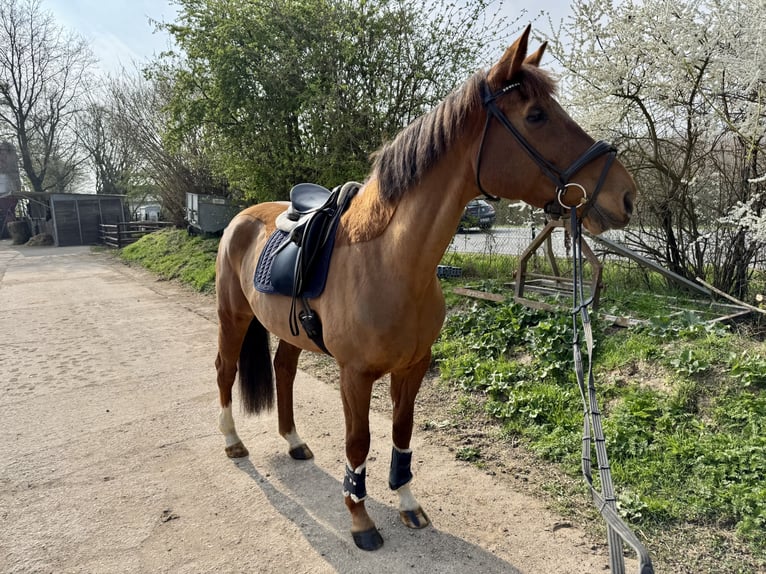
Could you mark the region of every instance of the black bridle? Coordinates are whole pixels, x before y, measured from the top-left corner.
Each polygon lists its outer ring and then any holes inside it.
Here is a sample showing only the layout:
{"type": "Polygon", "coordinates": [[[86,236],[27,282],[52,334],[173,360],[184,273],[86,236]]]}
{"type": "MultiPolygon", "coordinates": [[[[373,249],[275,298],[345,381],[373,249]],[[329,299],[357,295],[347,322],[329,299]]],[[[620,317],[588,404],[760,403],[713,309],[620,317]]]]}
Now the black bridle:
{"type": "Polygon", "coordinates": [[[546,211],[555,215],[561,215],[561,210],[577,209],[581,207],[580,220],[584,219],[604,184],[607,174],[616,156],[616,149],[606,141],[597,141],[565,170],[561,171],[540,154],[524,137],[496,104],[496,100],[521,86],[520,82],[513,83],[496,92],[492,93],[486,81],[481,84],[482,102],[487,112],[487,116],[477,157],[476,179],[479,190],[489,201],[498,201],[500,198],[489,193],[482,187],[480,176],[482,154],[490,122],[494,118],[513,135],[519,145],[529,155],[542,171],[556,186],[555,200],[546,205],[546,211]],[[570,182],[571,177],[588,164],[603,155],[607,155],[606,162],[595,188],[590,196],[581,184],[570,182]],[[576,187],[582,192],[582,196],[576,204],[569,205],[564,200],[569,187],[576,187]]]}
{"type": "Polygon", "coordinates": [[[583,403],[582,473],[589,486],[593,500],[607,524],[610,570],[616,574],[623,574],[625,566],[621,551],[623,541],[635,550],[639,559],[639,574],[653,574],[654,570],[650,556],[642,544],[617,512],[616,499],[606,450],[600,411],[598,406],[592,366],[593,338],[588,308],[593,299],[593,292],[586,298],[583,287],[582,222],[604,184],[608,172],[616,156],[616,148],[604,141],[596,142],[566,170],[560,171],[534,149],[496,104],[497,99],[519,87],[521,83],[512,83],[494,94],[485,81],[482,85],[482,101],[488,113],[477,157],[476,179],[479,190],[489,200],[497,202],[500,198],[490,194],[483,189],[480,179],[481,157],[490,121],[494,117],[512,134],[518,143],[556,186],[556,198],[546,206],[546,212],[560,217],[564,211],[569,210],[573,249],[573,307],[572,312],[574,332],[573,347],[575,371],[583,403]],[[581,184],[570,182],[571,177],[586,165],[605,154],[607,159],[591,197],[581,184]],[[566,192],[571,187],[577,187],[583,195],[576,204],[569,205],[565,201],[566,192]],[[601,487],[601,493],[596,489],[592,473],[591,455],[594,449],[601,487]],[[584,336],[588,361],[587,378],[582,359],[580,333],[578,318],[584,336]]]}

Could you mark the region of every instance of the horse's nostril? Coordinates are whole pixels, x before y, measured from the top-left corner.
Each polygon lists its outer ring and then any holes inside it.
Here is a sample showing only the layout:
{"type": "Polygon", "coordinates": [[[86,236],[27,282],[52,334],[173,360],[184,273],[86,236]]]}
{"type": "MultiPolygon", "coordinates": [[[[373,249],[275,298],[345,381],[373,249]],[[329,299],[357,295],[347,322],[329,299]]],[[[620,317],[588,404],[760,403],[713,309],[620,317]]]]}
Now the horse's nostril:
{"type": "Polygon", "coordinates": [[[625,195],[624,200],[624,207],[626,212],[628,216],[631,216],[633,212],[633,201],[631,196],[629,193],[625,195]]]}

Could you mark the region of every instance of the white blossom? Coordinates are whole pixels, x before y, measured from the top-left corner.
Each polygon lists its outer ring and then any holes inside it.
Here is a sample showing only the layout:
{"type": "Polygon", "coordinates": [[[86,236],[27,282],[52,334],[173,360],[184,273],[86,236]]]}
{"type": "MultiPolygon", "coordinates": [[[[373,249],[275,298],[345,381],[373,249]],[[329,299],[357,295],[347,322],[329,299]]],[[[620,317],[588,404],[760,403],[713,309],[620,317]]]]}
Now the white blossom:
{"type": "MultiPolygon", "coordinates": [[[[601,0],[597,2],[573,0],[571,17],[549,35],[553,54],[565,71],[560,83],[560,95],[577,120],[591,134],[620,143],[629,142],[633,150],[640,150],[645,174],[661,165],[668,190],[694,194],[693,208],[708,202],[707,212],[719,217],[718,223],[747,230],[754,241],[766,241],[766,129],[766,2],[762,0],[601,0]]],[[[690,243],[699,240],[700,235],[689,238],[690,243]]]]}

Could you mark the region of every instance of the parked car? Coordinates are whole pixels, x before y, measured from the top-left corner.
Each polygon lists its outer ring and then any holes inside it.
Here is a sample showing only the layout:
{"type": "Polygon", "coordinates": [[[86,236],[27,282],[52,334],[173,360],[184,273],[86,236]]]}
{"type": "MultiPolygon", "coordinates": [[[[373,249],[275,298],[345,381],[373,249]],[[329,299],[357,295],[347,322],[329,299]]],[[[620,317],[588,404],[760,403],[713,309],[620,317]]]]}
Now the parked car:
{"type": "Polygon", "coordinates": [[[495,208],[491,204],[484,200],[480,199],[473,199],[467,205],[459,223],[459,230],[466,230],[472,228],[479,228],[483,230],[490,229],[495,222],[496,214],[495,208]]]}

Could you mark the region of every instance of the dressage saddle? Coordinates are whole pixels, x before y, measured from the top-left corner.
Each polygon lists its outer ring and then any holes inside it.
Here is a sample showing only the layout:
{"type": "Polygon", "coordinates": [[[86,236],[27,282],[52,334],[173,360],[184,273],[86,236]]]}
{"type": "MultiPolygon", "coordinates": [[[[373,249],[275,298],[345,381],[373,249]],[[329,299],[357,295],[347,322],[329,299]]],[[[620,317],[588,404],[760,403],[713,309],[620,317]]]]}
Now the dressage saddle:
{"type": "MultiPolygon", "coordinates": [[[[267,273],[269,285],[265,288],[257,284],[258,290],[291,296],[292,300],[289,320],[291,332],[294,336],[299,335],[299,324],[309,337],[326,353],[330,354],[323,342],[321,321],[318,316],[309,306],[308,299],[319,296],[324,288],[338,224],[342,215],[362,184],[350,182],[331,191],[317,184],[305,183],[294,186],[290,193],[290,206],[277,220],[277,229],[268,243],[279,244],[270,255],[270,268],[267,273]],[[302,309],[298,310],[299,301],[302,309]]],[[[265,255],[269,248],[268,244],[257,267],[268,266],[265,255]]],[[[263,273],[257,269],[256,284],[263,273]]]]}
{"type": "Polygon", "coordinates": [[[298,221],[301,217],[313,212],[324,206],[328,201],[333,193],[330,190],[320,185],[312,183],[302,183],[294,186],[290,192],[290,206],[286,212],[287,218],[293,221],[298,221]]]}

